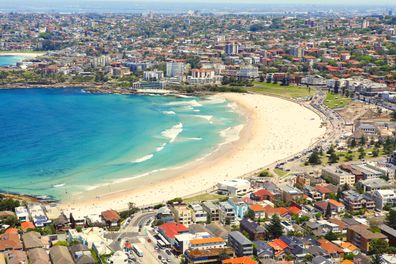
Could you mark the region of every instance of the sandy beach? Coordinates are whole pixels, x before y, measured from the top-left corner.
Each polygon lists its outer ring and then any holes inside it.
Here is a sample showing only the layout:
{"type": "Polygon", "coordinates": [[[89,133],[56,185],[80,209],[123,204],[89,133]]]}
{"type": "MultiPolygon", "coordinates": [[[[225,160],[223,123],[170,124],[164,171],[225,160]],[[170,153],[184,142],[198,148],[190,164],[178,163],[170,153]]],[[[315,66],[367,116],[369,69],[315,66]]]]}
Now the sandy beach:
{"type": "Polygon", "coordinates": [[[29,58],[33,58],[44,55],[46,53],[42,52],[14,52],[0,51],[0,56],[19,56],[29,58]]]}
{"type": "Polygon", "coordinates": [[[223,93],[214,96],[230,101],[241,114],[245,117],[246,121],[243,126],[238,126],[228,131],[227,141],[209,155],[187,164],[181,167],[134,179],[121,180],[117,183],[105,185],[83,193],[75,195],[58,206],[63,210],[69,212],[82,213],[87,215],[109,209],[121,210],[127,207],[128,201],[140,206],[164,202],[173,198],[186,196],[206,190],[214,186],[219,182],[226,179],[238,178],[250,172],[255,171],[277,161],[297,153],[307,148],[322,136],[327,130],[320,125],[322,121],[317,114],[303,106],[296,103],[278,98],[256,94],[243,94],[223,93]]]}

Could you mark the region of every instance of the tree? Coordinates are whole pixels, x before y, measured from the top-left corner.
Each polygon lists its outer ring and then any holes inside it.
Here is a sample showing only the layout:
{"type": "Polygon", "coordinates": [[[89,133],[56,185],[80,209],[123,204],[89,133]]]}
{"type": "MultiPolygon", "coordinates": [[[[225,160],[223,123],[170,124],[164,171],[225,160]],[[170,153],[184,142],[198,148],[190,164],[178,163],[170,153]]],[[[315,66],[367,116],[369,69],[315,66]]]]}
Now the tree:
{"type": "Polygon", "coordinates": [[[354,148],[355,146],[356,148],[357,144],[355,138],[353,138],[350,143],[350,147],[354,148]]]}
{"type": "Polygon", "coordinates": [[[331,154],[330,155],[333,153],[335,153],[335,151],[333,145],[331,145],[331,146],[327,152],[327,154],[331,154]]]}
{"type": "Polygon", "coordinates": [[[334,164],[332,163],[337,163],[339,159],[339,158],[338,154],[337,156],[334,152],[330,154],[329,159],[329,163],[334,164]]]}
{"type": "Polygon", "coordinates": [[[363,148],[361,146],[358,151],[359,151],[359,159],[363,159],[364,158],[366,154],[363,148]]]}
{"type": "Polygon", "coordinates": [[[387,217],[387,223],[390,227],[395,228],[396,228],[396,210],[391,209],[388,214],[387,217]]]}
{"type": "Polygon", "coordinates": [[[363,135],[360,139],[360,145],[363,146],[366,144],[366,139],[363,135]]]}
{"type": "Polygon", "coordinates": [[[374,148],[374,150],[372,152],[373,157],[378,157],[379,156],[379,152],[378,148],[374,148]]]}
{"type": "Polygon", "coordinates": [[[3,223],[12,227],[15,227],[18,223],[18,219],[14,216],[10,216],[6,217],[3,221],[3,223]]]}
{"type": "Polygon", "coordinates": [[[276,213],[275,215],[273,215],[270,222],[267,227],[267,234],[270,240],[271,239],[275,239],[280,237],[283,233],[283,228],[279,217],[276,213]]]}
{"type": "Polygon", "coordinates": [[[321,160],[318,152],[316,151],[318,150],[314,150],[310,156],[308,160],[309,164],[313,165],[317,165],[321,164],[321,160]]]}
{"type": "Polygon", "coordinates": [[[376,239],[372,239],[369,244],[369,251],[371,254],[378,255],[384,254],[387,250],[389,246],[387,240],[378,238],[376,239]]]}
{"type": "Polygon", "coordinates": [[[327,207],[325,212],[325,216],[326,218],[330,218],[332,214],[331,209],[331,205],[328,201],[327,207]]]}
{"type": "Polygon", "coordinates": [[[324,237],[326,239],[330,241],[333,241],[338,239],[338,235],[334,233],[331,231],[327,233],[324,237]]]}

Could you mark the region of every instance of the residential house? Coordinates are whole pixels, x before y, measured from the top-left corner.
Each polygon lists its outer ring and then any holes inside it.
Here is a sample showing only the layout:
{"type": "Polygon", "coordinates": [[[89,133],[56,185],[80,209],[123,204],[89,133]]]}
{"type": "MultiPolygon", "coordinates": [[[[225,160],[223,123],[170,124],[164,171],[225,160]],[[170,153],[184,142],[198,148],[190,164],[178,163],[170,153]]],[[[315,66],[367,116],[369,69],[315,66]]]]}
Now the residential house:
{"type": "Polygon", "coordinates": [[[236,219],[239,220],[243,219],[246,214],[248,210],[248,204],[246,204],[241,198],[235,197],[231,197],[233,198],[229,198],[227,202],[230,204],[233,209],[234,210],[236,219]]]}
{"type": "Polygon", "coordinates": [[[327,254],[331,257],[335,259],[343,258],[344,254],[344,252],[342,248],[335,244],[325,239],[319,239],[318,242],[320,243],[320,247],[325,250],[327,254]]]}
{"type": "Polygon", "coordinates": [[[19,222],[29,221],[30,219],[29,213],[26,207],[24,206],[18,206],[20,207],[16,207],[15,210],[16,215],[19,222]]]}
{"type": "Polygon", "coordinates": [[[48,255],[45,249],[41,248],[35,248],[28,251],[27,250],[27,255],[29,260],[31,264],[49,264],[50,262],[50,260],[48,255]]]}
{"type": "Polygon", "coordinates": [[[367,252],[369,251],[369,245],[371,240],[376,239],[386,239],[385,235],[381,233],[374,233],[369,230],[367,226],[360,224],[361,225],[356,225],[348,226],[347,231],[347,241],[352,243],[354,245],[361,249],[362,251],[367,252]]]}
{"type": "Polygon", "coordinates": [[[52,264],[75,264],[73,259],[66,246],[55,246],[50,249],[49,253],[51,261],[52,264]]]}
{"type": "Polygon", "coordinates": [[[27,208],[30,215],[36,227],[43,227],[46,225],[50,224],[52,221],[48,219],[48,218],[41,204],[34,203],[32,204],[28,204],[27,208]]]}
{"type": "Polygon", "coordinates": [[[192,211],[185,205],[175,205],[171,207],[171,211],[172,211],[175,217],[176,222],[182,224],[186,226],[188,226],[193,223],[192,220],[192,211]]]}
{"type": "Polygon", "coordinates": [[[25,250],[28,250],[36,248],[43,248],[44,246],[44,244],[42,240],[41,239],[41,234],[37,232],[31,231],[33,232],[24,233],[22,236],[24,247],[25,250]]]}
{"type": "Polygon", "coordinates": [[[203,208],[200,204],[199,204],[193,203],[195,204],[190,204],[190,206],[192,210],[192,222],[195,223],[205,223],[207,222],[208,214],[203,208]]]}
{"type": "Polygon", "coordinates": [[[248,218],[244,218],[244,219],[240,221],[240,230],[243,234],[245,232],[247,233],[250,240],[264,240],[265,238],[266,233],[266,229],[262,226],[248,218]]]}
{"type": "Polygon", "coordinates": [[[322,175],[324,178],[337,185],[342,185],[347,184],[351,186],[355,185],[355,175],[349,173],[343,170],[342,170],[336,166],[328,166],[322,169],[322,175]]]}
{"type": "Polygon", "coordinates": [[[344,196],[343,200],[347,209],[350,211],[354,212],[358,211],[362,209],[373,210],[375,209],[375,202],[369,195],[365,194],[360,194],[356,192],[352,191],[348,191],[344,196]]]}
{"type": "Polygon", "coordinates": [[[101,216],[102,220],[105,222],[108,227],[116,227],[120,225],[121,218],[118,213],[114,210],[112,210],[102,211],[101,216]]]}
{"type": "Polygon", "coordinates": [[[380,210],[381,210],[386,206],[392,206],[396,205],[396,194],[394,189],[389,189],[387,190],[377,190],[372,193],[372,197],[375,202],[376,208],[380,210]]]}
{"type": "Polygon", "coordinates": [[[396,247],[396,230],[388,225],[383,224],[378,226],[380,229],[382,234],[384,234],[387,238],[390,246],[396,247]]]}
{"type": "Polygon", "coordinates": [[[368,179],[360,181],[356,184],[358,188],[362,189],[365,192],[371,193],[377,190],[394,189],[396,188],[396,185],[392,184],[385,180],[381,178],[371,178],[369,179],[368,179]]]}
{"type": "Polygon", "coordinates": [[[22,250],[23,246],[22,247],[22,243],[17,232],[15,233],[7,233],[7,230],[6,233],[1,235],[0,236],[0,251],[1,253],[6,252],[13,250],[22,250]]]}
{"type": "Polygon", "coordinates": [[[333,199],[329,199],[326,201],[319,201],[314,204],[314,207],[318,210],[323,214],[325,214],[328,207],[328,204],[330,204],[330,207],[332,214],[336,214],[345,211],[345,207],[344,204],[333,199]]]}
{"type": "Polygon", "coordinates": [[[203,209],[207,212],[209,220],[212,221],[218,221],[220,220],[219,211],[219,207],[212,202],[210,201],[205,201],[207,202],[203,202],[202,205],[203,209]]]}
{"type": "Polygon", "coordinates": [[[236,221],[236,217],[234,209],[228,202],[220,202],[219,205],[219,214],[220,222],[223,224],[229,225],[235,223],[236,221]]]}
{"type": "Polygon", "coordinates": [[[298,200],[303,198],[303,192],[302,192],[298,189],[287,184],[282,184],[278,186],[282,193],[282,199],[287,202],[298,200]]]}
{"type": "Polygon", "coordinates": [[[275,196],[273,193],[265,189],[261,189],[251,194],[251,199],[255,201],[261,201],[266,200],[273,201],[275,196]]]}
{"type": "Polygon", "coordinates": [[[268,245],[272,247],[274,251],[274,256],[277,257],[278,257],[285,253],[285,251],[288,247],[288,246],[285,242],[280,239],[275,239],[269,242],[268,241],[268,245]]]}
{"type": "Polygon", "coordinates": [[[25,251],[17,250],[12,250],[5,253],[5,255],[7,264],[19,264],[28,263],[27,255],[25,251]]]}
{"type": "Polygon", "coordinates": [[[225,195],[234,196],[241,196],[246,194],[250,189],[250,183],[248,180],[242,179],[232,179],[230,180],[226,180],[217,184],[218,190],[218,192],[225,195]]]}
{"type": "Polygon", "coordinates": [[[242,234],[241,232],[237,231],[233,231],[229,234],[228,241],[230,247],[234,249],[236,255],[240,257],[243,256],[249,256],[253,255],[253,243],[242,234]]]}
{"type": "Polygon", "coordinates": [[[96,263],[94,259],[88,246],[80,244],[76,244],[78,245],[73,245],[69,247],[69,251],[73,258],[76,264],[94,264],[96,263]]]}

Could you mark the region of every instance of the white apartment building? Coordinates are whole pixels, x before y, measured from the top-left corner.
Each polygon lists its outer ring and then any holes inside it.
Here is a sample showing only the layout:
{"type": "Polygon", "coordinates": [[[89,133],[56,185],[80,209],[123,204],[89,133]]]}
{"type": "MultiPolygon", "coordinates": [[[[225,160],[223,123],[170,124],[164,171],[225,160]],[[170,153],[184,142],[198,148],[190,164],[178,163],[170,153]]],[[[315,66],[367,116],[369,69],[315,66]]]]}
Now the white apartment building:
{"type": "Polygon", "coordinates": [[[396,205],[396,197],[395,190],[391,189],[393,190],[377,190],[373,192],[372,197],[375,202],[376,206],[376,208],[382,210],[386,205],[392,206],[396,205]]]}
{"type": "Polygon", "coordinates": [[[190,207],[191,207],[193,212],[192,217],[192,221],[195,223],[206,223],[207,221],[207,213],[200,204],[191,204],[190,207]]]}
{"type": "Polygon", "coordinates": [[[329,179],[338,185],[342,185],[347,184],[351,186],[355,184],[355,175],[352,174],[342,170],[336,166],[330,166],[322,169],[322,176],[329,179]]]}
{"type": "Polygon", "coordinates": [[[248,180],[242,179],[233,179],[229,180],[226,180],[217,184],[218,190],[219,193],[232,196],[241,196],[246,194],[250,189],[250,183],[248,180]]]}

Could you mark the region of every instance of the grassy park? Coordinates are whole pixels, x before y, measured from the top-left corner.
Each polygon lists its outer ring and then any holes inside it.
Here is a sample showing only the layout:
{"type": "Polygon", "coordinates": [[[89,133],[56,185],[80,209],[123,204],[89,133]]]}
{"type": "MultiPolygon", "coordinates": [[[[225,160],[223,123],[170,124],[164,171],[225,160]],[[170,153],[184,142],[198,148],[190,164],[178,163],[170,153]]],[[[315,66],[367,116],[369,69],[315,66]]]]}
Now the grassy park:
{"type": "Polygon", "coordinates": [[[347,105],[352,101],[351,99],[341,95],[328,92],[325,99],[324,103],[328,108],[332,109],[341,107],[345,107],[347,105]]]}
{"type": "Polygon", "coordinates": [[[275,84],[263,82],[254,82],[254,86],[248,88],[249,91],[254,92],[271,95],[284,97],[289,98],[300,98],[304,97],[313,96],[316,92],[316,90],[312,88],[310,89],[306,87],[295,86],[289,85],[291,86],[282,86],[278,84],[275,84]]]}

